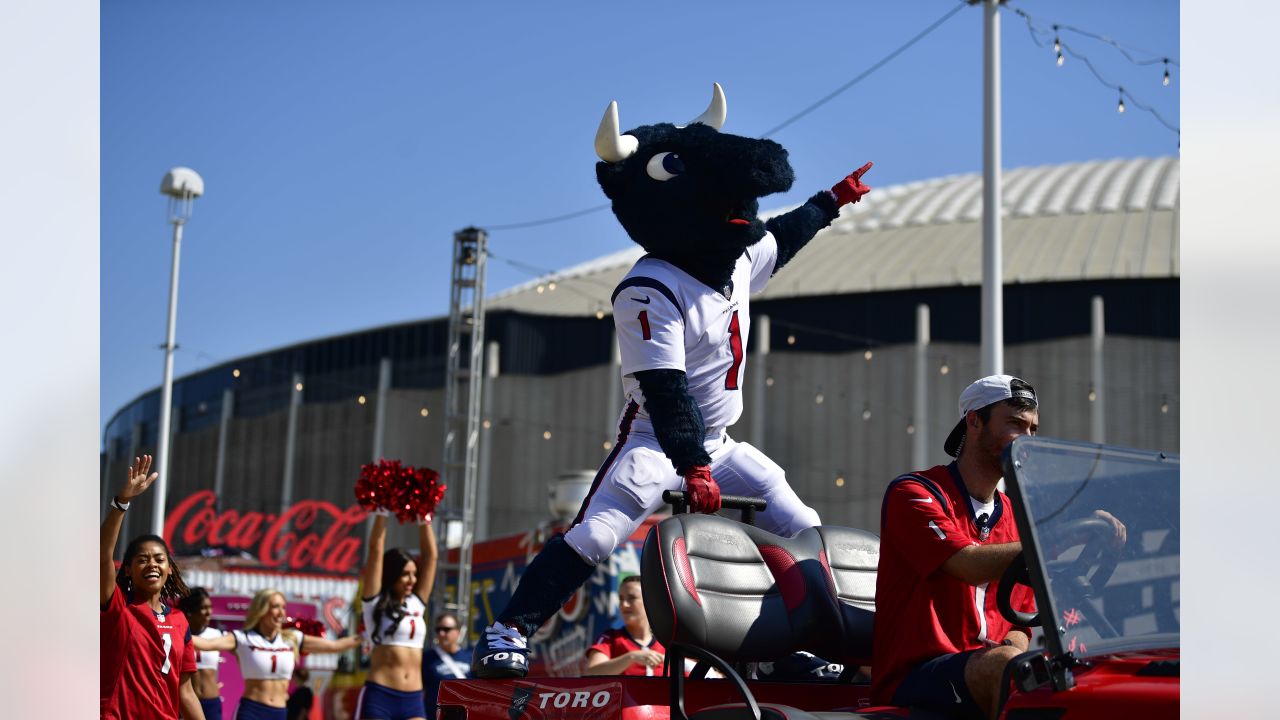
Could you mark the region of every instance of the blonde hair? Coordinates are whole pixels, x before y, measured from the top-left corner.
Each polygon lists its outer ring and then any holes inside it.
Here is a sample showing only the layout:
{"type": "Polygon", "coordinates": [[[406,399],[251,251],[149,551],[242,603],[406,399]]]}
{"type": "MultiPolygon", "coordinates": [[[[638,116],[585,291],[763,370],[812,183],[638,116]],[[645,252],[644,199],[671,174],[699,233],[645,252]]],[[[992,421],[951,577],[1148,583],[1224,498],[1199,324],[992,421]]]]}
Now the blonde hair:
{"type": "MultiPolygon", "coordinates": [[[[262,619],[268,612],[272,598],[277,595],[285,599],[284,593],[274,588],[269,587],[259,590],[253,597],[246,615],[243,626],[245,630],[255,630],[262,619]]],[[[297,636],[297,632],[289,628],[282,628],[281,635],[290,646],[297,652],[300,645],[297,636]]]]}

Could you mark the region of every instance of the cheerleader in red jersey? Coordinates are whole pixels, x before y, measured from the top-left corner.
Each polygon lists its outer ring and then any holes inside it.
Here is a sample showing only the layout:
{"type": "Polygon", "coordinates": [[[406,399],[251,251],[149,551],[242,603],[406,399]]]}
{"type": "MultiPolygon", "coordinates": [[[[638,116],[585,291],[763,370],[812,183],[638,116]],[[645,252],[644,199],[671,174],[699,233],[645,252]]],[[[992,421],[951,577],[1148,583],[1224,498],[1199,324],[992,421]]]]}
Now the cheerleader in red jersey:
{"type": "MultiPolygon", "coordinates": [[[[201,651],[197,649],[195,660],[196,671],[192,680],[193,689],[204,711],[206,720],[220,720],[222,716],[221,684],[218,679],[218,671],[222,656],[216,651],[201,651]]],[[[178,605],[188,619],[193,638],[217,639],[223,636],[224,632],[209,625],[212,612],[212,604],[208,591],[202,587],[192,587],[187,597],[178,605]]]]}
{"type": "Polygon", "coordinates": [[[152,457],[135,458],[128,470],[128,481],[112,500],[100,532],[100,604],[101,614],[100,657],[100,717],[106,720],[177,720],[180,713],[184,720],[201,720],[205,716],[192,686],[195,663],[190,630],[185,615],[173,606],[189,593],[165,541],[156,535],[139,535],[128,544],[118,572],[113,559],[123,519],[132,499],[146,491],[159,475],[150,471],[152,457]]]}
{"type": "Polygon", "coordinates": [[[602,634],[587,651],[587,664],[586,675],[639,675],[644,676],[663,675],[665,649],[652,634],[644,607],[640,576],[632,575],[623,579],[619,585],[619,611],[625,627],[611,629],[602,634]]]}
{"type": "Polygon", "coordinates": [[[235,715],[235,720],[286,720],[287,689],[294,667],[296,653],[303,651],[314,654],[342,652],[360,646],[359,637],[351,636],[334,641],[312,636],[304,636],[293,629],[283,627],[286,615],[286,599],[280,591],[268,587],[257,592],[250,603],[243,628],[213,639],[196,638],[193,642],[199,651],[235,651],[245,687],[235,715]]]}
{"type": "Polygon", "coordinates": [[[432,590],[437,562],[437,545],[429,514],[418,521],[418,532],[421,568],[407,551],[399,548],[384,551],[388,511],[375,511],[362,578],[363,634],[372,646],[370,670],[357,702],[355,720],[426,720],[422,678],[424,640],[430,635],[426,602],[432,590]]]}

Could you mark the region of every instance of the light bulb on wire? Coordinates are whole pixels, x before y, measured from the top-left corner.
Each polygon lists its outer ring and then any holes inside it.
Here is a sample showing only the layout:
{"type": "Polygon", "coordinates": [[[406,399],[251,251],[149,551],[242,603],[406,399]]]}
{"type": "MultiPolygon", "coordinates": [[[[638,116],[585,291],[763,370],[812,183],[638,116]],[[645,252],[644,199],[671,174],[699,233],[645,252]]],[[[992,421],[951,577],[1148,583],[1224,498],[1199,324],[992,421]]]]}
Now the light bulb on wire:
{"type": "Polygon", "coordinates": [[[1118,105],[1117,109],[1118,113],[1123,114],[1125,111],[1125,105],[1123,99],[1123,90],[1121,87],[1118,105]]]}
{"type": "Polygon", "coordinates": [[[1064,62],[1064,58],[1063,53],[1059,52],[1056,58],[1056,65],[1059,67],[1063,66],[1064,62]]]}
{"type": "Polygon", "coordinates": [[[1171,79],[1168,67],[1168,60],[1167,57],[1164,61],[1164,70],[1162,82],[1162,85],[1166,87],[1170,85],[1171,79]]]}

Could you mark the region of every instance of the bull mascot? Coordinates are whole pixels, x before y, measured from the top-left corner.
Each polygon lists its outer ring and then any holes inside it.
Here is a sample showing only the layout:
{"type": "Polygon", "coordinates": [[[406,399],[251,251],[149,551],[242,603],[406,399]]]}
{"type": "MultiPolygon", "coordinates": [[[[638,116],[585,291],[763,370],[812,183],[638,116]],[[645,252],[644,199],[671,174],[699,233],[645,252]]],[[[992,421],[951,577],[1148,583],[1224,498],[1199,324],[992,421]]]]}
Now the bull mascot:
{"type": "Polygon", "coordinates": [[[744,356],[750,325],[749,298],[839,214],[840,206],[856,202],[871,189],[860,181],[871,162],[793,210],[762,223],[758,216],[758,198],[790,189],[795,177],[784,148],[775,142],[721,133],[728,106],[718,83],[707,111],[684,127],[667,123],[640,126],[620,134],[616,101],[607,107],[595,139],[597,179],[626,233],[646,251],[615,289],[612,302],[626,403],[619,420],[617,439],[568,531],[552,538],[526,568],[513,597],[474,647],[472,667],[478,678],[524,677],[528,669],[527,640],[653,511],[661,507],[663,490],[686,490],[693,511],[713,514],[720,508],[720,492],[765,498],[768,508],[757,516],[758,526],[785,537],[820,523],[818,513],[798,499],[780,467],[752,445],[736,442],[725,431],[741,416],[744,356]]]}

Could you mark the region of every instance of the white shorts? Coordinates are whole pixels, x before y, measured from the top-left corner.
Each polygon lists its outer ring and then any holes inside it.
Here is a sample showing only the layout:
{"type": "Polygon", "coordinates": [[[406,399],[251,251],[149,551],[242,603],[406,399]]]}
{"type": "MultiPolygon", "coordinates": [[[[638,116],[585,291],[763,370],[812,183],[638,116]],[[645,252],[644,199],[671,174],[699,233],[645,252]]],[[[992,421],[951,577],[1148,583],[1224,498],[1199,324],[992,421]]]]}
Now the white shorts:
{"type": "MultiPolygon", "coordinates": [[[[598,473],[583,508],[565,536],[566,542],[587,562],[594,565],[602,562],[639,527],[642,521],[663,505],[662,495],[665,490],[684,490],[684,481],[660,447],[649,422],[635,418],[636,405],[632,401],[623,412],[617,444],[598,473]]],[[[751,444],[734,441],[722,428],[709,433],[703,445],[711,456],[710,472],[723,494],[763,498],[767,503],[766,510],[756,514],[755,525],[788,538],[806,528],[821,524],[818,513],[803,503],[786,481],[784,470],[751,444]]]]}

